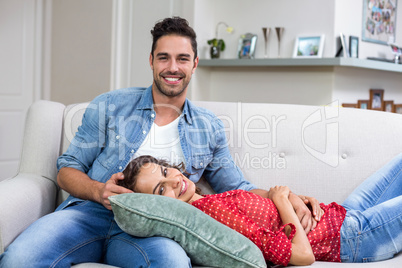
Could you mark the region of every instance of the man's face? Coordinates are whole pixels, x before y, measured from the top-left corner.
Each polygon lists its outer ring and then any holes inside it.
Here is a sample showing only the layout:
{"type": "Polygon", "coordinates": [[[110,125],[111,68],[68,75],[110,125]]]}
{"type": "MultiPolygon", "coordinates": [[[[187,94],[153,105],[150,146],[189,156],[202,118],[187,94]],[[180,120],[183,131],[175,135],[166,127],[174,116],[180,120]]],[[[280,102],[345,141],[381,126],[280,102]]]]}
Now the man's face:
{"type": "Polygon", "coordinates": [[[174,97],[179,96],[186,93],[186,90],[193,74],[198,64],[198,56],[194,61],[194,52],[193,52],[190,39],[186,37],[175,35],[168,35],[162,37],[158,40],[153,54],[150,55],[150,61],[151,69],[153,70],[154,84],[155,89],[165,96],[174,97]]]}

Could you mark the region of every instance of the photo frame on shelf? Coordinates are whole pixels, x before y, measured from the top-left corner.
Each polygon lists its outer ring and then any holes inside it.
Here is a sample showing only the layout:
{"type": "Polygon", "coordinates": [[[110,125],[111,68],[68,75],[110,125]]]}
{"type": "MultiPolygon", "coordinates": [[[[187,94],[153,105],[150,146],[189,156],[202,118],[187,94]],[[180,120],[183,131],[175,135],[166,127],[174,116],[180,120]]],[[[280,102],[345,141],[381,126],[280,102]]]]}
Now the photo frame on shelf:
{"type": "Polygon", "coordinates": [[[358,58],[359,44],[359,38],[355,36],[349,36],[349,54],[351,58],[358,58]]]}
{"type": "Polygon", "coordinates": [[[369,105],[369,100],[358,100],[357,107],[357,108],[362,109],[368,109],[369,105]]]}
{"type": "Polygon", "coordinates": [[[377,2],[370,0],[363,0],[363,6],[362,37],[362,41],[371,42],[386,45],[395,41],[396,25],[397,8],[397,4],[398,0],[382,1],[377,2]]]}
{"type": "Polygon", "coordinates": [[[355,103],[342,103],[342,107],[345,108],[358,108],[357,104],[355,103]]]}
{"type": "Polygon", "coordinates": [[[254,34],[250,33],[247,33],[240,36],[238,47],[238,58],[241,59],[253,59],[255,54],[255,50],[258,36],[254,34]]]}
{"type": "Polygon", "coordinates": [[[347,44],[345,35],[342,33],[341,32],[339,37],[337,37],[337,45],[336,43],[337,48],[337,52],[335,56],[336,57],[350,57],[348,46],[347,44]]]}
{"type": "Polygon", "coordinates": [[[394,112],[400,114],[402,114],[402,104],[395,104],[394,107],[394,112]]]}
{"type": "Polygon", "coordinates": [[[389,112],[394,112],[394,101],[392,100],[385,100],[383,101],[384,111],[389,112]]]}
{"type": "Polygon", "coordinates": [[[315,36],[301,36],[297,37],[295,42],[293,54],[293,58],[322,58],[323,51],[324,45],[325,35],[319,35],[315,36]]]}
{"type": "Polygon", "coordinates": [[[370,94],[369,109],[383,111],[384,109],[384,105],[383,101],[384,95],[384,90],[382,89],[370,89],[370,94]]]}

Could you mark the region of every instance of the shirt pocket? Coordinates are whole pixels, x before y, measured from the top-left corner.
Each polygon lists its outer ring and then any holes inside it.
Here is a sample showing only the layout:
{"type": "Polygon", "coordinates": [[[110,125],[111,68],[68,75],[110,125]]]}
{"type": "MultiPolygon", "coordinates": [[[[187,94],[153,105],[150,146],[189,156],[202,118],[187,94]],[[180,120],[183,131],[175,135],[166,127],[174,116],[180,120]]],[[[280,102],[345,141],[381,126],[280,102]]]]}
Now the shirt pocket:
{"type": "Polygon", "coordinates": [[[102,166],[107,169],[113,168],[117,163],[117,161],[126,159],[125,158],[127,148],[124,147],[125,143],[125,138],[124,133],[120,133],[119,129],[113,124],[110,124],[107,129],[106,140],[103,146],[102,151],[100,155],[97,159],[102,166]]]}
{"type": "Polygon", "coordinates": [[[211,162],[213,158],[212,154],[203,154],[205,155],[200,155],[192,156],[191,159],[191,170],[188,172],[192,175],[191,179],[196,182],[200,179],[205,169],[211,162]]]}

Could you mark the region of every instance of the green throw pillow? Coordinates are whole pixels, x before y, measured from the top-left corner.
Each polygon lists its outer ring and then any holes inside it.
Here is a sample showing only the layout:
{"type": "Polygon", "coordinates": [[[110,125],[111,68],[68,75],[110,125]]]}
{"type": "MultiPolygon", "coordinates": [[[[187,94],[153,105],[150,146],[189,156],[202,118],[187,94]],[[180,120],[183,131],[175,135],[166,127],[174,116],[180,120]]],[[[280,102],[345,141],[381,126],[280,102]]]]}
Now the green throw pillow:
{"type": "Polygon", "coordinates": [[[123,231],[134,236],[141,237],[161,236],[173,239],[180,244],[187,253],[194,264],[205,266],[220,267],[266,267],[266,263],[261,252],[258,247],[247,238],[237,232],[222,224],[193,206],[181,201],[168,197],[147,194],[133,193],[128,194],[122,194],[109,197],[115,217],[116,222],[123,231]]]}

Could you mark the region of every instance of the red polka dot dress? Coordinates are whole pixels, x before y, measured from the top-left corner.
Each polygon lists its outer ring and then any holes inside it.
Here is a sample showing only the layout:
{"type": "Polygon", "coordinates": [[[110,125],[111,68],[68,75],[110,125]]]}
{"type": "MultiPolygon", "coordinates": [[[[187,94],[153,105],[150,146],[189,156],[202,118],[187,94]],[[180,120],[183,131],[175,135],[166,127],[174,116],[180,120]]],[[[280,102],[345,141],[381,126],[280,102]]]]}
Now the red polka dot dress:
{"type": "MultiPolygon", "coordinates": [[[[286,225],[283,225],[278,212],[274,204],[271,200],[243,190],[235,190],[214,195],[205,195],[204,198],[195,201],[191,204],[215,219],[242,234],[248,238],[260,248],[266,260],[276,264],[287,266],[289,262],[292,250],[291,245],[291,241],[295,234],[296,230],[293,224],[288,224],[292,230],[288,238],[283,231],[286,225]]],[[[340,230],[346,211],[343,207],[335,203],[328,205],[321,204],[321,208],[325,211],[324,215],[315,229],[308,234],[308,237],[312,247],[316,260],[340,262],[340,230]]]]}

